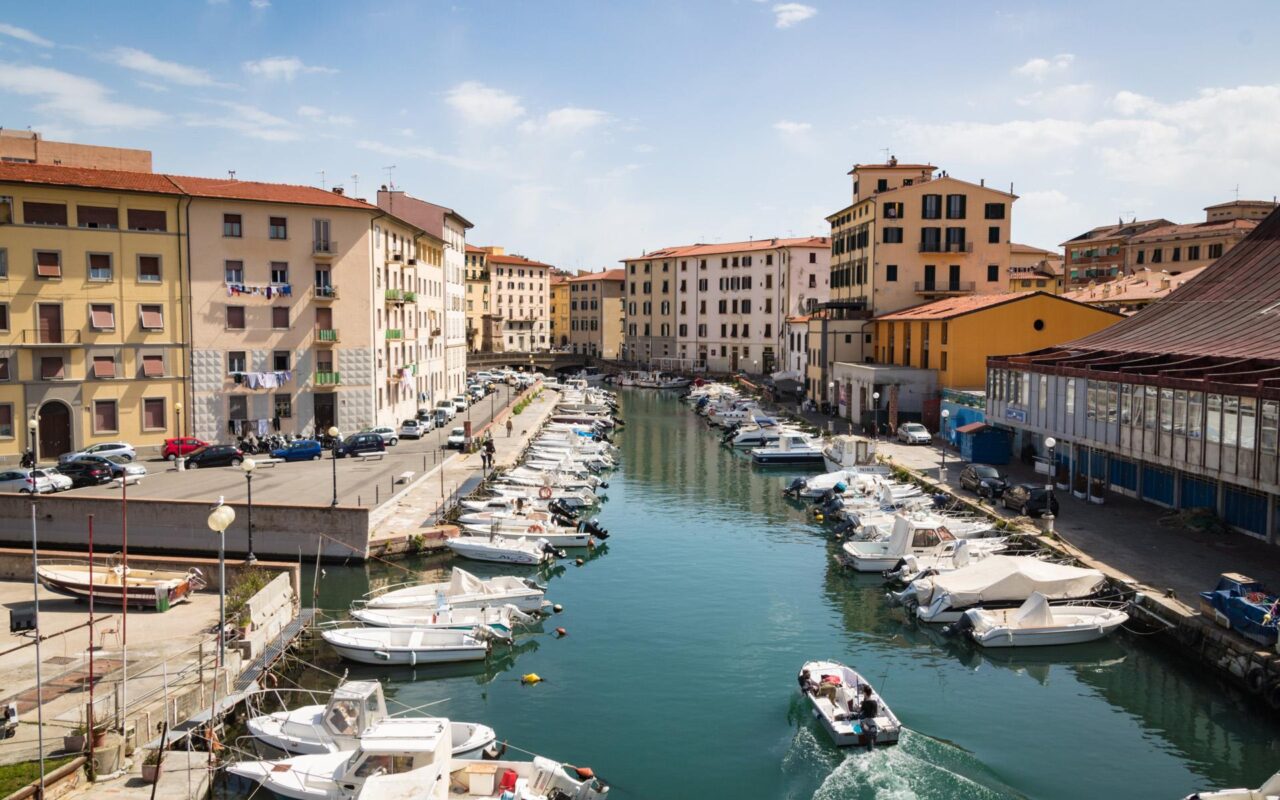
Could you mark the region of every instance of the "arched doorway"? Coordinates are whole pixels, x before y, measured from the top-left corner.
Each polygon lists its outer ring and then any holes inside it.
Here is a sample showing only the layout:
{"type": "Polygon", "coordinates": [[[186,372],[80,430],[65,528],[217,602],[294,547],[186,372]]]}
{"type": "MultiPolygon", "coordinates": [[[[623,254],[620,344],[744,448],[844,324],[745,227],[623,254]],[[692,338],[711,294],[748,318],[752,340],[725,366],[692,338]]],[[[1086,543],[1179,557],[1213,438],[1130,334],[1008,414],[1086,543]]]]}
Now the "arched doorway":
{"type": "Polygon", "coordinates": [[[72,450],[72,421],[69,407],[61,402],[51,401],[42,405],[38,413],[39,421],[38,437],[39,441],[39,456],[42,461],[56,461],[58,456],[72,450]]]}

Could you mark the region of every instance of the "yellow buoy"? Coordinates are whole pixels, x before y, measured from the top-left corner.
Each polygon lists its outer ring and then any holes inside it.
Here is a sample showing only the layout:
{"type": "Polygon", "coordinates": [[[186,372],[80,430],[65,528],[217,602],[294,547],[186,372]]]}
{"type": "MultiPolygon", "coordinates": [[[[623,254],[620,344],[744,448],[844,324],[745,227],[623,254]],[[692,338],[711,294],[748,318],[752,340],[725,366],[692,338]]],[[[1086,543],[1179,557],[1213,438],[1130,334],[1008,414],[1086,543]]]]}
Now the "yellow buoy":
{"type": "Polygon", "coordinates": [[[538,683],[543,680],[540,676],[535,673],[530,673],[522,676],[521,681],[523,684],[530,685],[538,683]]]}

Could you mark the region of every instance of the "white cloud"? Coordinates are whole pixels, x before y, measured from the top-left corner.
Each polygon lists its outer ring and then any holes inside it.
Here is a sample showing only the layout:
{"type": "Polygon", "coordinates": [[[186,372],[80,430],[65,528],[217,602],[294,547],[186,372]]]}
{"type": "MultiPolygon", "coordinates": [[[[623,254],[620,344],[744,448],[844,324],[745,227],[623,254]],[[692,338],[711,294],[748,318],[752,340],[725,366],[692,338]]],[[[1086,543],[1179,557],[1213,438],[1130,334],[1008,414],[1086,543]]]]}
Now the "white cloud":
{"type": "Polygon", "coordinates": [[[250,6],[255,9],[262,10],[271,6],[270,0],[250,0],[250,6]]]}
{"type": "Polygon", "coordinates": [[[604,124],[609,120],[609,115],[602,111],[591,109],[571,107],[567,107],[551,111],[538,120],[527,120],[519,126],[521,131],[533,133],[572,136],[604,124]]]}
{"type": "Polygon", "coordinates": [[[156,125],[166,120],[166,115],[158,111],[113,100],[111,91],[96,81],[51,68],[0,63],[0,91],[38,98],[37,109],[88,125],[98,127],[140,128],[156,125]]]}
{"type": "Polygon", "coordinates": [[[273,56],[262,59],[244,62],[242,66],[244,70],[250,74],[260,76],[268,80],[277,80],[292,81],[300,74],[335,74],[337,70],[331,68],[306,64],[296,57],[273,56]]]}
{"type": "Polygon", "coordinates": [[[446,94],[446,101],[467,123],[486,126],[507,124],[524,115],[525,111],[518,97],[502,90],[490,87],[476,81],[467,81],[452,88],[446,94]]]}
{"type": "Polygon", "coordinates": [[[785,135],[791,136],[800,135],[807,133],[812,130],[812,124],[805,122],[797,122],[789,120],[781,120],[774,123],[772,127],[779,132],[785,135]]]}
{"type": "Polygon", "coordinates": [[[1081,84],[1067,84],[1031,93],[1017,98],[1018,105],[1043,113],[1075,117],[1093,110],[1095,95],[1094,87],[1086,82],[1081,84]]]}
{"type": "Polygon", "coordinates": [[[645,154],[654,152],[656,148],[653,144],[642,143],[634,146],[633,150],[638,153],[645,154]]]}
{"type": "Polygon", "coordinates": [[[305,119],[316,122],[333,125],[352,125],[355,121],[351,116],[330,114],[323,109],[318,107],[307,105],[302,105],[297,110],[297,114],[305,119]]]}
{"type": "Polygon", "coordinates": [[[233,131],[247,137],[270,142],[285,142],[296,141],[302,138],[301,133],[292,122],[251,105],[227,101],[213,103],[229,112],[210,115],[192,113],[184,116],[184,123],[193,127],[207,127],[220,128],[233,131]]]}
{"type": "Polygon", "coordinates": [[[1042,81],[1053,74],[1066,71],[1074,61],[1075,55],[1067,53],[1062,53],[1049,58],[1038,57],[1030,59],[1013,70],[1015,74],[1030,78],[1036,81],[1042,81]]]}
{"type": "Polygon", "coordinates": [[[396,146],[373,140],[361,140],[356,143],[357,148],[371,152],[399,158],[413,158],[442,163],[461,170],[476,172],[502,172],[502,169],[496,160],[474,160],[441,152],[429,146],[396,146]]]}
{"type": "Polygon", "coordinates": [[[212,78],[206,70],[159,59],[149,53],[132,48],[117,47],[106,58],[119,66],[179,85],[200,87],[225,86],[212,78]]]}
{"type": "Polygon", "coordinates": [[[817,14],[817,8],[794,2],[775,4],[772,8],[775,18],[775,26],[780,29],[786,29],[811,18],[817,14]]]}
{"type": "Polygon", "coordinates": [[[406,137],[411,137],[415,134],[412,128],[405,127],[401,128],[392,129],[393,132],[401,136],[406,137]]]}
{"type": "Polygon", "coordinates": [[[0,23],[0,35],[8,36],[28,43],[43,47],[53,47],[54,43],[24,28],[4,23],[0,23]]]}

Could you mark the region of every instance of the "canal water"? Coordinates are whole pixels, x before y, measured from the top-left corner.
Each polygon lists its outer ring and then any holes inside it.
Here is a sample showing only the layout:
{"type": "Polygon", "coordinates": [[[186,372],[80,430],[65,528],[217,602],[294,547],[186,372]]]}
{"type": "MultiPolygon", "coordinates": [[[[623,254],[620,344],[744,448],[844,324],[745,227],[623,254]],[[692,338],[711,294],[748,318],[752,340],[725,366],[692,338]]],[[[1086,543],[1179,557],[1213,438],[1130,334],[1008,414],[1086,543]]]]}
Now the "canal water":
{"type": "MultiPolygon", "coordinates": [[[[394,709],[434,703],[430,713],[487,723],[514,746],[589,767],[611,782],[616,800],[709,800],[713,798],[1180,798],[1197,788],[1257,785],[1280,766],[1278,729],[1259,707],[1132,635],[1089,646],[990,655],[906,622],[900,610],[887,608],[878,579],[849,575],[832,564],[833,545],[780,490],[796,472],[762,471],[724,447],[699,418],[669,395],[630,390],[624,394],[623,468],[613,475],[599,519],[614,534],[603,551],[579,568],[570,561],[547,577],[550,598],[565,611],[483,667],[396,669],[351,667],[351,677],[382,677],[394,709]],[[795,676],[803,661],[820,658],[844,661],[871,678],[908,729],[899,745],[868,752],[835,749],[810,717],[796,690],[795,676]],[[545,682],[526,687],[518,679],[536,672],[545,682]]],[[[320,581],[319,606],[339,610],[373,586],[406,580],[403,566],[327,566],[320,581]]],[[[304,679],[329,689],[334,681],[313,670],[304,679]]],[[[407,566],[424,572],[441,565],[424,560],[407,566]]],[[[483,577],[502,570],[468,566],[483,577]]]]}

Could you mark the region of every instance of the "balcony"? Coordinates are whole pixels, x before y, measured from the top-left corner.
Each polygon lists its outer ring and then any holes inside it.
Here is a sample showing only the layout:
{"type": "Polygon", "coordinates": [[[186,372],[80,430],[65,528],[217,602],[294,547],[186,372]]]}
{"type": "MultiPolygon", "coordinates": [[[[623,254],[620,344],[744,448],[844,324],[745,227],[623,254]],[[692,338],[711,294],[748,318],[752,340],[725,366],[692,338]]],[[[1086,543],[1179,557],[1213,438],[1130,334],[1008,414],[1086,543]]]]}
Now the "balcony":
{"type": "Polygon", "coordinates": [[[314,384],[318,386],[338,386],[341,382],[340,377],[340,373],[332,371],[326,371],[320,370],[315,373],[314,384]]]}
{"type": "Polygon", "coordinates": [[[972,253],[973,249],[973,242],[925,242],[923,241],[918,244],[918,252],[923,253],[972,253]]]}
{"type": "Polygon", "coordinates": [[[402,303],[406,301],[406,294],[408,294],[405,290],[394,288],[389,288],[385,290],[385,297],[386,301],[394,303],[402,303]]]}
{"type": "Polygon", "coordinates": [[[27,346],[72,347],[81,345],[81,331],[77,329],[27,329],[22,331],[22,344],[27,346]]]}
{"type": "Polygon", "coordinates": [[[319,301],[331,301],[338,299],[338,291],[336,286],[330,285],[318,285],[313,287],[313,298],[319,301]]]}
{"type": "Polygon", "coordinates": [[[410,291],[405,291],[403,298],[405,302],[416,303],[417,299],[417,295],[416,292],[410,291]]]}
{"type": "Polygon", "coordinates": [[[975,282],[970,281],[966,282],[961,281],[947,282],[932,282],[927,281],[914,283],[914,291],[918,294],[934,296],[970,294],[975,291],[975,282]]]}
{"type": "Polygon", "coordinates": [[[328,329],[318,328],[314,331],[315,335],[314,339],[316,343],[336,343],[340,341],[337,329],[328,329]]]}
{"type": "Polygon", "coordinates": [[[388,340],[400,340],[404,339],[403,330],[401,329],[388,329],[385,333],[385,338],[388,340]]]}
{"type": "Polygon", "coordinates": [[[338,243],[333,240],[313,240],[313,256],[320,258],[331,258],[337,255],[338,243]]]}

